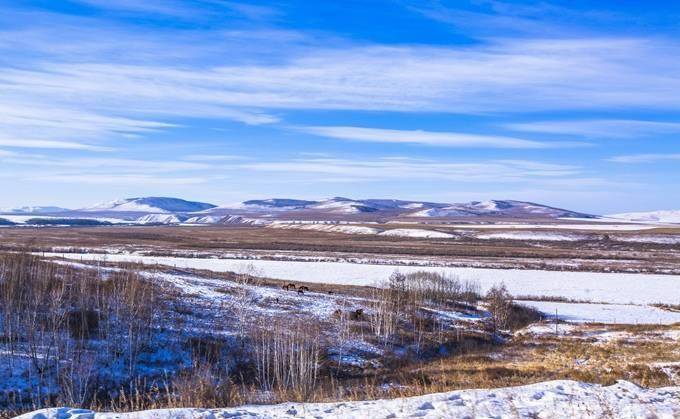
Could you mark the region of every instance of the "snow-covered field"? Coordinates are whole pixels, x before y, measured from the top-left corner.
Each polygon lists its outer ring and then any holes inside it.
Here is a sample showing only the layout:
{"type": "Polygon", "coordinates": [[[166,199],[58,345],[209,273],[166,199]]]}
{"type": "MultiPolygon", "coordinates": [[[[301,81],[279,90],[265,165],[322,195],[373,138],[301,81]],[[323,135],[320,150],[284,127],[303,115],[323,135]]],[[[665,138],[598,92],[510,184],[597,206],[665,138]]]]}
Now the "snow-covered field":
{"type": "Polygon", "coordinates": [[[63,419],[118,418],[122,419],[191,418],[213,419],[218,418],[344,418],[348,419],[399,418],[617,418],[651,418],[668,419],[680,417],[680,387],[644,389],[623,380],[609,387],[566,380],[539,383],[525,386],[493,389],[465,390],[414,397],[385,400],[340,402],[336,403],[287,403],[276,405],[255,405],[223,409],[178,409],[137,412],[125,414],[99,413],[78,409],[59,408],[42,410],[20,416],[21,419],[63,419]]]}
{"type": "Polygon", "coordinates": [[[421,238],[439,238],[442,239],[453,238],[457,237],[451,234],[450,234],[432,230],[420,229],[393,229],[391,230],[386,230],[379,234],[382,236],[402,237],[421,238]]]}
{"type": "MultiPolygon", "coordinates": [[[[574,272],[447,267],[404,266],[396,264],[377,265],[339,262],[314,262],[250,260],[251,264],[267,277],[286,280],[349,285],[374,285],[386,280],[396,270],[405,273],[420,271],[440,272],[457,276],[461,279],[478,281],[484,292],[497,283],[504,282],[510,292],[515,295],[562,297],[575,300],[627,304],[651,304],[655,303],[676,304],[680,301],[680,276],[674,275],[574,272]]],[[[187,269],[201,269],[219,272],[235,271],[243,266],[243,259],[213,259],[143,256],[131,254],[104,254],[46,253],[45,256],[55,256],[74,260],[122,262],[137,262],[152,265],[158,264],[187,269]]]]}
{"type": "Polygon", "coordinates": [[[375,228],[362,226],[350,225],[322,224],[321,223],[315,224],[289,223],[272,223],[267,227],[272,228],[294,230],[306,230],[348,234],[378,234],[381,230],[375,228]]]}
{"type": "Polygon", "coordinates": [[[637,235],[632,236],[615,236],[611,237],[612,240],[621,242],[638,243],[670,244],[680,244],[680,235],[649,235],[645,236],[637,235]]]}
{"type": "Polygon", "coordinates": [[[511,240],[544,241],[576,241],[588,239],[588,236],[575,234],[569,234],[546,232],[517,231],[515,232],[485,233],[476,235],[476,238],[486,240],[511,240]]]}
{"type": "Polygon", "coordinates": [[[544,224],[498,223],[492,224],[465,224],[447,225],[450,227],[464,229],[520,229],[561,230],[572,230],[595,231],[631,231],[655,229],[660,227],[659,225],[627,224],[544,224]]]}
{"type": "Polygon", "coordinates": [[[591,322],[613,324],[667,324],[680,323],[680,313],[661,309],[656,307],[624,304],[599,304],[577,303],[534,301],[517,301],[520,303],[535,308],[550,317],[556,316],[562,320],[578,323],[591,322]]]}

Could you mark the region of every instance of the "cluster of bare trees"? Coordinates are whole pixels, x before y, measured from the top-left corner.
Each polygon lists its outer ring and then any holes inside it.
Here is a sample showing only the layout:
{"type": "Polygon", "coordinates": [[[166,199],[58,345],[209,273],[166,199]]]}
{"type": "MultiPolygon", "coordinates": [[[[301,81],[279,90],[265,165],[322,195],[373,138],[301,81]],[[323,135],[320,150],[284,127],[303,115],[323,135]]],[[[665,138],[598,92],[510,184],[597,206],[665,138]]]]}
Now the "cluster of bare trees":
{"type": "Polygon", "coordinates": [[[57,397],[67,404],[82,405],[96,397],[96,391],[103,381],[111,379],[111,370],[103,367],[115,365],[119,368],[116,372],[117,377],[132,377],[144,343],[150,341],[153,328],[149,327],[155,317],[157,292],[154,286],[131,271],[113,271],[104,273],[93,270],[82,270],[43,261],[27,254],[4,254],[0,258],[0,341],[4,344],[0,355],[0,365],[16,380],[23,380],[25,385],[1,396],[0,403],[9,404],[40,406],[57,397]]]}
{"type": "Polygon", "coordinates": [[[492,327],[494,331],[508,328],[513,310],[513,300],[504,283],[499,285],[495,285],[486,293],[486,301],[488,310],[491,316],[492,327]]]}
{"type": "Polygon", "coordinates": [[[432,316],[423,310],[428,307],[434,309],[447,309],[459,304],[474,306],[479,298],[480,288],[479,284],[473,281],[461,281],[456,277],[434,272],[421,271],[405,274],[396,271],[390,277],[386,283],[372,292],[372,314],[369,319],[371,329],[377,337],[386,340],[395,335],[400,329],[400,322],[410,325],[414,342],[418,347],[425,332],[435,332],[443,326],[432,316]]]}
{"type": "Polygon", "coordinates": [[[271,321],[263,322],[251,332],[252,336],[259,384],[263,390],[295,394],[297,398],[304,399],[314,391],[319,377],[321,346],[320,340],[321,334],[319,327],[315,322],[309,322],[302,319],[294,319],[287,321],[283,318],[271,321]]]}

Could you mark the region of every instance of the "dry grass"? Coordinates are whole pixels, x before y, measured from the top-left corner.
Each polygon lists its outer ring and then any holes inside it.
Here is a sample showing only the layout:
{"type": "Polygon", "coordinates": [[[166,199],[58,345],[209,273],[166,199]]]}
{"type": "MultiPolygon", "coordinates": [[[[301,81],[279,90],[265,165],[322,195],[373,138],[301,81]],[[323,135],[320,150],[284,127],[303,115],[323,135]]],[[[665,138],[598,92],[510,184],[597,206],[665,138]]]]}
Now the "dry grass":
{"type": "Polygon", "coordinates": [[[635,332],[632,337],[604,342],[578,337],[528,336],[514,338],[508,345],[486,353],[482,352],[434,361],[411,371],[413,383],[406,393],[411,395],[470,388],[491,388],[521,385],[549,380],[568,379],[610,385],[621,379],[627,380],[646,387],[660,387],[680,384],[676,382],[659,368],[652,365],[661,362],[680,362],[680,342],[669,339],[661,340],[655,337],[659,333],[671,330],[680,331],[679,326],[585,326],[583,332],[635,332]]]}
{"type": "MultiPolygon", "coordinates": [[[[189,229],[180,227],[111,226],[91,228],[8,228],[0,229],[0,248],[7,250],[28,249],[36,251],[47,251],[57,246],[62,251],[85,249],[100,251],[104,247],[148,252],[153,255],[165,255],[180,254],[187,257],[217,255],[229,250],[255,254],[273,250],[301,255],[316,255],[383,259],[404,257],[425,260],[450,260],[455,257],[459,263],[479,266],[558,270],[622,271],[636,269],[642,272],[667,271],[680,272],[680,255],[677,251],[677,246],[645,243],[626,243],[611,241],[573,242],[544,242],[539,246],[532,242],[493,240],[478,240],[463,238],[459,240],[419,240],[407,238],[366,235],[336,234],[302,230],[296,231],[255,227],[215,226],[189,229]],[[578,261],[580,267],[565,266],[561,261],[578,261]]],[[[447,228],[443,225],[436,228],[447,228]]]]}

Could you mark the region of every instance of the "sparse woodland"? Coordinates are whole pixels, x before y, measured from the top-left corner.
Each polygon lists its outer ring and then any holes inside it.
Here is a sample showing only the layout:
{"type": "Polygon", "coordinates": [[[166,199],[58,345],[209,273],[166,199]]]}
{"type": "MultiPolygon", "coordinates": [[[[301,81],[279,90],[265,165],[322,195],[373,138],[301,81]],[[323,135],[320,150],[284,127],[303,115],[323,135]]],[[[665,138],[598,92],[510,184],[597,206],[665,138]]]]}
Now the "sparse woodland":
{"type": "MultiPolygon", "coordinates": [[[[270,403],[288,400],[313,401],[382,397],[483,385],[517,382],[499,370],[469,375],[463,367],[478,368],[488,352],[502,348],[502,335],[541,319],[539,313],[515,304],[502,283],[482,297],[478,284],[434,273],[418,272],[406,275],[396,272],[381,287],[357,288],[355,292],[300,287],[295,291],[282,290],[280,284],[258,277],[259,273],[247,265],[238,273],[202,279],[215,286],[210,291],[221,298],[207,298],[203,290],[187,291],[162,280],[163,271],[156,275],[132,265],[82,267],[20,253],[0,254],[0,413],[1,417],[46,406],[65,405],[118,411],[187,406],[221,407],[253,402],[270,403]],[[324,298],[338,307],[328,316],[301,311],[295,303],[324,298]],[[376,350],[379,355],[358,352],[364,346],[376,350]],[[439,362],[440,372],[430,371],[439,362]],[[459,369],[447,372],[452,363],[459,369]]],[[[544,378],[537,374],[528,380],[544,378]]]]}

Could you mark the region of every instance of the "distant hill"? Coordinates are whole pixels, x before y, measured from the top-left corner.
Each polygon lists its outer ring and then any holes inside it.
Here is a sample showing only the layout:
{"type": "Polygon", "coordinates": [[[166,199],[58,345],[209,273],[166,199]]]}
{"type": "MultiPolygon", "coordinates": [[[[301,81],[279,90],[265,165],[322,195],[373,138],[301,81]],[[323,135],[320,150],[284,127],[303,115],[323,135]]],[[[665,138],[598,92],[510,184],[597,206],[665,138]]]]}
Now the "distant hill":
{"type": "Polygon", "coordinates": [[[178,213],[189,213],[207,210],[216,207],[216,205],[201,202],[187,201],[182,199],[166,197],[142,197],[140,198],[131,198],[119,200],[98,204],[94,206],[82,209],[79,211],[92,212],[133,212],[159,214],[178,213]]]}
{"type": "Polygon", "coordinates": [[[530,202],[507,200],[490,200],[486,201],[474,201],[469,203],[459,204],[455,204],[441,208],[432,208],[414,212],[411,216],[422,217],[472,217],[479,216],[529,218],[598,218],[594,215],[562,209],[530,202]]]}
{"type": "MultiPolygon", "coordinates": [[[[10,221],[14,221],[10,215],[40,215],[46,218],[91,219],[106,223],[143,224],[183,224],[260,225],[278,219],[297,219],[338,221],[345,220],[382,220],[394,218],[426,219],[431,218],[472,218],[477,217],[543,219],[575,218],[594,219],[598,216],[531,202],[503,200],[474,201],[466,203],[444,203],[390,199],[363,199],[359,200],[343,197],[336,197],[320,201],[283,198],[251,200],[231,205],[218,206],[208,203],[191,201],[170,197],[136,197],[103,203],[77,210],[69,210],[58,207],[19,207],[6,214],[10,221]]],[[[678,212],[660,212],[639,214],[622,214],[637,217],[641,220],[673,219],[674,215],[680,219],[678,212]]]]}
{"type": "Polygon", "coordinates": [[[11,208],[0,208],[0,214],[37,214],[60,213],[68,211],[70,209],[54,206],[21,206],[23,207],[11,208]]]}
{"type": "Polygon", "coordinates": [[[500,200],[478,201],[454,204],[390,199],[372,199],[358,200],[342,197],[337,197],[321,201],[306,201],[286,199],[253,200],[230,206],[220,207],[206,211],[224,214],[245,211],[250,213],[265,212],[286,212],[290,214],[294,214],[323,216],[324,214],[336,216],[370,214],[385,216],[416,217],[437,217],[448,218],[485,216],[486,217],[545,218],[594,218],[598,216],[535,203],[510,200],[500,200]]]}

